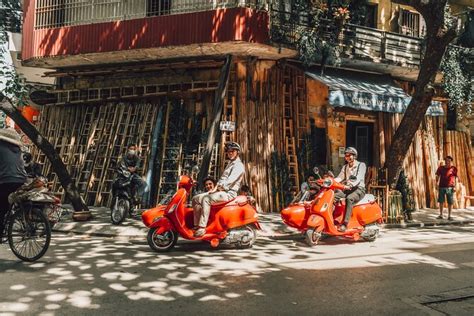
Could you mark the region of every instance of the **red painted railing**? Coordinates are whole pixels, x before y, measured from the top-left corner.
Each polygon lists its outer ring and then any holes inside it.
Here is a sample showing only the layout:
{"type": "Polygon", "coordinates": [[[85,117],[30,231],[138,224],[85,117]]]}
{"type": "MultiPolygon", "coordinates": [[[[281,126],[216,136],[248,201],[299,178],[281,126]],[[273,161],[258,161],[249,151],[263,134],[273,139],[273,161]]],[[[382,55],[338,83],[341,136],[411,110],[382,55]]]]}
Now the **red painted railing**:
{"type": "Polygon", "coordinates": [[[172,46],[206,43],[216,43],[232,41],[242,41],[254,43],[269,43],[269,24],[267,12],[244,7],[231,8],[171,15],[149,17],[122,21],[118,21],[44,29],[34,29],[35,5],[35,0],[25,0],[24,5],[23,46],[22,56],[24,60],[47,57],[138,49],[172,46]]]}

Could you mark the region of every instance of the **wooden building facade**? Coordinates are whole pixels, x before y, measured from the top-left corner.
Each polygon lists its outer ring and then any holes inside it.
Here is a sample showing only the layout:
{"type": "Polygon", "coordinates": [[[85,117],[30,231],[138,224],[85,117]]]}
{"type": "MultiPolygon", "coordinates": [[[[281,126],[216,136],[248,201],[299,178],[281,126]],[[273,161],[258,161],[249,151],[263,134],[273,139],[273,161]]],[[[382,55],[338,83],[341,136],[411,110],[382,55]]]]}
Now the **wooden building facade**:
{"type": "MultiPolygon", "coordinates": [[[[343,163],[340,150],[347,146],[359,146],[362,159],[376,169],[382,167],[394,132],[401,119],[402,111],[385,111],[378,108],[356,108],[333,103],[331,93],[335,88],[313,69],[304,69],[296,59],[298,34],[292,25],[284,25],[286,13],[274,13],[275,1],[224,1],[211,4],[200,1],[176,2],[164,12],[156,12],[143,1],[133,0],[144,5],[127,8],[124,1],[111,1],[99,16],[94,4],[73,0],[68,6],[55,6],[54,2],[26,0],[24,4],[23,51],[24,65],[53,69],[48,75],[56,79],[57,85],[51,92],[57,96],[57,102],[44,106],[39,129],[56,147],[88,203],[92,205],[108,205],[115,166],[129,143],[138,143],[143,163],[142,173],[150,185],[149,202],[154,203],[175,186],[177,176],[193,161],[199,163],[205,143],[223,59],[228,54],[234,56],[221,120],[235,123],[235,132],[223,131],[212,155],[210,174],[217,177],[224,166],[223,144],[230,139],[241,143],[247,173],[245,182],[251,189],[262,211],[278,211],[289,201],[313,166],[320,165],[338,172],[343,163]],[[278,41],[272,37],[272,27],[287,31],[278,41]],[[76,19],[84,13],[86,18],[76,19]]],[[[410,85],[416,78],[423,53],[421,39],[423,23],[413,10],[388,0],[370,1],[374,18],[370,25],[345,24],[339,40],[343,70],[333,76],[344,78],[348,69],[356,70],[354,77],[363,84],[367,75],[380,78],[379,88],[390,77],[389,89],[405,90],[403,99],[410,94],[410,85]]],[[[473,192],[472,150],[467,132],[446,131],[444,116],[427,116],[405,160],[405,171],[412,186],[417,207],[434,207],[436,194],[434,173],[444,155],[451,154],[460,170],[460,180],[464,187],[458,194],[473,192]]],[[[51,170],[48,162],[38,153],[47,173],[51,170]]],[[[51,175],[55,190],[62,191],[55,177],[51,175]]]]}

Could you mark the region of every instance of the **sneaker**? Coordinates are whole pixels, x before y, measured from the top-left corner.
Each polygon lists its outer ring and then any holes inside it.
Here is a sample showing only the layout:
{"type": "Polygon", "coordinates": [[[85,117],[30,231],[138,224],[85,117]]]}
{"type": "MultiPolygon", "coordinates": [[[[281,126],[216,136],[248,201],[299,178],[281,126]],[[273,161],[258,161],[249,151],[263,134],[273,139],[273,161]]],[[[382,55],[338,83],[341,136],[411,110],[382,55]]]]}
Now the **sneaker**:
{"type": "Polygon", "coordinates": [[[345,232],[347,228],[346,225],[342,224],[338,229],[339,232],[345,232]]]}
{"type": "Polygon", "coordinates": [[[201,236],[205,235],[206,231],[205,228],[201,228],[197,229],[194,233],[194,237],[203,237],[201,236]]]}
{"type": "Polygon", "coordinates": [[[450,216],[451,217],[448,217],[449,222],[450,221],[454,220],[454,218],[450,216]]]}
{"type": "Polygon", "coordinates": [[[435,218],[439,219],[444,219],[444,217],[440,215],[435,218]]]}

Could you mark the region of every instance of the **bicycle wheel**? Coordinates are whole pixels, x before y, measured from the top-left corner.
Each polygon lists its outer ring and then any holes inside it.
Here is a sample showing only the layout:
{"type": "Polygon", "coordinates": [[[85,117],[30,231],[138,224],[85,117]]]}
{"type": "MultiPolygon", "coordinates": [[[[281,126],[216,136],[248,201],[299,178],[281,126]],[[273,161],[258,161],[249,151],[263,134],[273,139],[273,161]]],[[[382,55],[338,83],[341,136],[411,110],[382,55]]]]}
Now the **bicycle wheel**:
{"type": "Polygon", "coordinates": [[[8,242],[13,253],[21,260],[30,262],[35,261],[42,257],[46,252],[49,246],[51,238],[51,230],[48,219],[40,209],[32,209],[27,211],[18,211],[13,214],[10,220],[8,228],[8,242]]]}

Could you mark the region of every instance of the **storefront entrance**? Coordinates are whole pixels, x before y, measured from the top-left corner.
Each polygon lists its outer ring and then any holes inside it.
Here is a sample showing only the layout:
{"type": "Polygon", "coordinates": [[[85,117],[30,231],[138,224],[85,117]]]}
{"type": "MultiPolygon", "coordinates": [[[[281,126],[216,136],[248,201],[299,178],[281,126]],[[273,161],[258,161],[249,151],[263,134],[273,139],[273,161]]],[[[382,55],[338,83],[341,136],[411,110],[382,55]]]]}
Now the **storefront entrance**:
{"type": "Polygon", "coordinates": [[[355,147],[358,152],[358,160],[365,162],[369,166],[373,165],[373,140],[374,124],[369,122],[352,121],[348,120],[346,127],[346,147],[355,147]]]}

